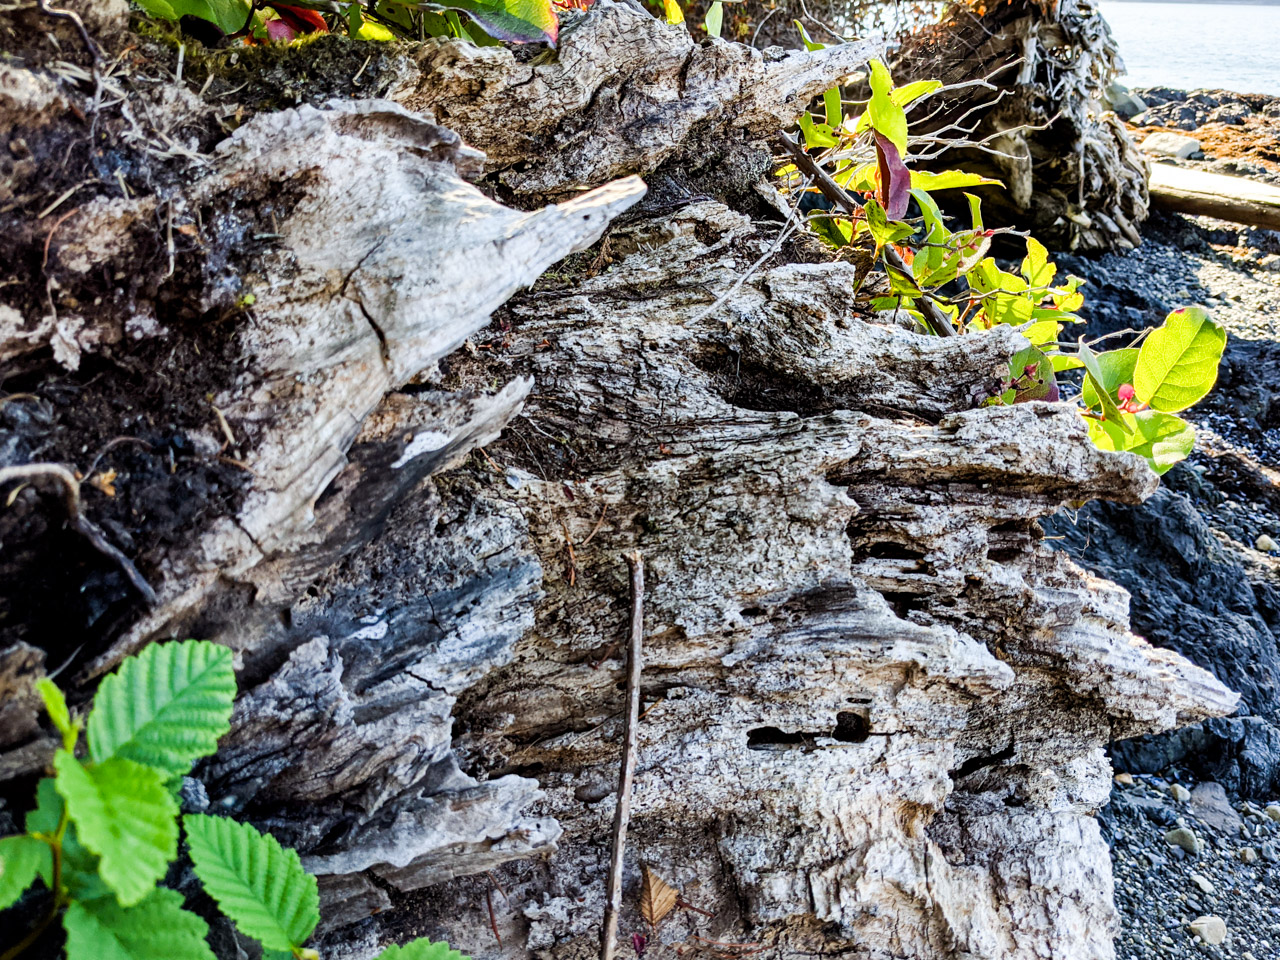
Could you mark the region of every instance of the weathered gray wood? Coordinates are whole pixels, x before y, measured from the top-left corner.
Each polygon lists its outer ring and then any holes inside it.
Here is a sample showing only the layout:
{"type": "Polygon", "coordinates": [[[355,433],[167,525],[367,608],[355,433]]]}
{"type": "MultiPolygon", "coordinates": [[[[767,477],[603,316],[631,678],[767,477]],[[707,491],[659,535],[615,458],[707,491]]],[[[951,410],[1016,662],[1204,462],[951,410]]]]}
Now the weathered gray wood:
{"type": "Polygon", "coordinates": [[[1224,175],[1162,163],[1155,163],[1151,165],[1150,190],[1153,203],[1172,211],[1227,220],[1265,229],[1280,230],[1280,188],[1238,177],[1224,175]]]}
{"type": "MultiPolygon", "coordinates": [[[[515,191],[556,193],[746,143],[789,123],[805,98],[835,82],[867,52],[859,47],[780,57],[691,40],[630,6],[603,0],[566,35],[558,58],[524,63],[507,51],[436,42],[410,49],[396,97],[258,114],[210,154],[177,160],[190,175],[165,194],[88,199],[49,244],[63,310],[55,320],[29,298],[4,317],[0,353],[53,381],[97,351],[138,364],[151,337],[182,345],[206,328],[159,321],[178,296],[225,325],[226,375],[185,439],[202,457],[235,459],[243,493],[133,558],[152,576],[161,605],[148,615],[126,610],[88,668],[62,675],[81,703],[100,673],[157,636],[200,635],[235,649],[242,696],[218,754],[196,769],[187,800],[251,820],[299,849],[323,890],[325,957],[370,957],[381,939],[415,924],[476,956],[570,958],[597,952],[616,799],[621,661],[608,653],[623,636],[629,594],[616,555],[638,549],[646,556],[646,670],[618,932],[650,934],[654,956],[702,937],[763,944],[766,956],[829,954],[1027,960],[1052,948],[1064,960],[1106,957],[1113,922],[1107,849],[1091,816],[1107,795],[1106,742],[1234,710],[1236,697],[1212,676],[1129,633],[1125,592],[1082,573],[1042,543],[1037,518],[1089,497],[1141,501],[1157,482],[1140,458],[1098,452],[1068,405],[984,406],[1023,340],[1009,327],[976,337],[933,338],[873,322],[858,303],[858,267],[848,262],[796,262],[775,244],[778,228],[714,199],[686,197],[619,225],[645,187],[628,178],[534,212],[502,207],[465,181],[486,170],[515,191]],[[633,892],[643,861],[715,918],[678,910],[656,932],[641,925],[633,892]],[[143,274],[124,310],[88,311],[94,277],[143,274]],[[167,278],[153,225],[172,218],[177,236],[194,236],[167,278]],[[502,880],[501,947],[489,935],[485,872],[502,880]],[[517,295],[554,263],[596,241],[611,222],[608,244],[517,295]]],[[[36,772],[51,751],[28,690],[6,708],[0,771],[36,772]]],[[[214,112],[182,93],[129,136],[173,135],[214,112]]],[[[13,645],[0,661],[0,689],[26,688],[51,659],[13,645]]],[[[120,396],[160,420],[168,405],[120,396]]],[[[37,255],[45,233],[23,237],[37,255]]]]}

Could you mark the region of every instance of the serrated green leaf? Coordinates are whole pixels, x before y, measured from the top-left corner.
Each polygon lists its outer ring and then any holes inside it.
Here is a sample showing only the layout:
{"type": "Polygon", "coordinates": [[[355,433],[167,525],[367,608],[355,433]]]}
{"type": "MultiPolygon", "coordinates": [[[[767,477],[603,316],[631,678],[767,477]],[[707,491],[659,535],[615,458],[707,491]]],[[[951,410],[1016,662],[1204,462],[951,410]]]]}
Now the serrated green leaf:
{"type": "MultiPolygon", "coordinates": [[[[61,881],[71,899],[86,900],[112,894],[99,876],[99,859],[81,844],[74,824],[68,823],[62,838],[62,864],[61,881]]],[[[37,806],[26,815],[25,826],[29,834],[43,834],[50,837],[56,834],[64,805],[53,778],[44,778],[38,783],[36,792],[37,806]]],[[[40,875],[47,887],[52,888],[52,857],[40,865],[40,875]]]]}
{"type": "Polygon", "coordinates": [[[175,891],[159,887],[138,904],[126,909],[111,898],[72,903],[62,920],[67,935],[66,948],[68,960],[216,960],[207,942],[208,927],[204,920],[182,907],[183,897],[175,891]]]}
{"type": "Polygon", "coordinates": [[[1175,311],[1168,316],[1164,324],[1149,335],[1142,345],[1134,373],[1134,385],[1137,398],[1156,410],[1171,413],[1186,409],[1203,397],[1214,385],[1226,340],[1225,330],[1210,320],[1204,310],[1193,307],[1175,311]]]}
{"type": "Polygon", "coordinates": [[[115,758],[86,767],[65,750],[55,754],[56,785],[84,846],[100,857],[99,874],[125,907],[136,904],[153,890],[177,852],[177,804],[167,791],[158,771],[124,758],[115,758]]]}
{"type": "MultiPolygon", "coordinates": [[[[1114,400],[1117,389],[1125,383],[1132,383],[1134,371],[1139,352],[1136,348],[1125,348],[1092,355],[1096,358],[1102,386],[1114,400]]],[[[1082,390],[1082,399],[1087,407],[1094,408],[1100,406],[1100,400],[1090,379],[1086,380],[1082,390]]]]}
{"type": "Polygon", "coordinates": [[[248,824],[208,815],[186,815],[184,821],[191,857],[197,874],[208,892],[242,933],[257,939],[269,949],[288,950],[301,946],[319,922],[317,885],[315,878],[305,872],[296,851],[282,847],[274,837],[260,832],[248,824]]]}
{"type": "Polygon", "coordinates": [[[123,663],[119,669],[101,682],[88,721],[89,754],[98,762],[117,756],[158,769],[168,776],[185,775],[196,759],[215,753],[218,739],[227,732],[237,687],[230,649],[204,640],[153,644],[123,663]]]}
{"type": "Polygon", "coordinates": [[[401,946],[388,946],[374,960],[472,960],[469,956],[451,948],[447,942],[433,942],[426,938],[419,938],[401,946]]]}
{"type": "Polygon", "coordinates": [[[62,736],[64,747],[68,750],[73,750],[78,738],[78,728],[72,721],[64,695],[52,680],[42,677],[35,685],[51,721],[62,736]]]}
{"type": "Polygon", "coordinates": [[[52,869],[51,850],[47,843],[24,834],[0,839],[0,910],[6,909],[14,903],[39,875],[50,873],[52,869]]]}
{"type": "Polygon", "coordinates": [[[869,81],[872,93],[865,116],[869,117],[870,125],[892,143],[898,150],[900,156],[905,160],[908,152],[908,124],[903,107],[893,102],[891,98],[892,80],[888,70],[882,62],[876,58],[868,62],[870,68],[869,81]]]}

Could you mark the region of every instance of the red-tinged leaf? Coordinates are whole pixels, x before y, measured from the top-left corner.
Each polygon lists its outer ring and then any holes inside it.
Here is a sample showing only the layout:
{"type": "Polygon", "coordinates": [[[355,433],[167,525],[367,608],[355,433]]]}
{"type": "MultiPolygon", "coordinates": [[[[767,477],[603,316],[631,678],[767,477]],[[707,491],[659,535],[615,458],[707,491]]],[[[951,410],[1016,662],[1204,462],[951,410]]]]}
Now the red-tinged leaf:
{"type": "MultiPolygon", "coordinates": [[[[328,26],[321,14],[314,10],[286,5],[272,5],[281,19],[287,24],[298,34],[306,34],[316,32],[328,32],[328,26]]],[[[267,32],[271,35],[269,22],[267,32]]]]}
{"type": "Polygon", "coordinates": [[[880,199],[889,220],[899,220],[906,214],[910,199],[910,174],[895,144],[878,131],[874,131],[878,164],[880,189],[880,199]]]}
{"type": "Polygon", "coordinates": [[[286,42],[294,40],[298,35],[297,31],[285,20],[281,18],[266,21],[265,28],[269,40],[275,42],[286,42]]]}

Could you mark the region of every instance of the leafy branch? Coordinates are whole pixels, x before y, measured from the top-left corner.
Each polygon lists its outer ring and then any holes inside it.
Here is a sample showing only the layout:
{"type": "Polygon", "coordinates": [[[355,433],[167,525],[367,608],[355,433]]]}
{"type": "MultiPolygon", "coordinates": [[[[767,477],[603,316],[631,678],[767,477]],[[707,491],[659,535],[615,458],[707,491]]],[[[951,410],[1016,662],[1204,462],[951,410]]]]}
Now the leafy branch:
{"type": "MultiPolygon", "coordinates": [[[[35,807],[26,815],[25,833],[0,839],[0,910],[10,907],[40,880],[48,893],[49,905],[40,919],[0,960],[15,960],[36,944],[55,920],[61,917],[68,960],[108,957],[130,960],[214,960],[205,920],[184,908],[182,895],[159,884],[177,855],[180,830],[185,834],[194,870],[207,892],[242,933],[261,942],[265,956],[319,960],[318,952],[305,946],[320,920],[316,879],[303,869],[299,855],[250,825],[215,816],[180,813],[176,793],[194,761],[215,753],[218,739],[228,731],[236,687],[231,650],[207,641],[153,644],[102,681],[85,724],[72,716],[62,692],[47,678],[36,684],[47,712],[63,741],[53,760],[54,775],[38,782],[35,807]]],[[[377,960],[467,960],[446,944],[420,939],[401,947],[387,947],[377,960]]]]}
{"type": "MultiPolygon", "coordinates": [[[[906,114],[925,99],[945,89],[938,81],[918,81],[896,88],[885,65],[874,59],[868,66],[871,95],[858,115],[845,116],[838,88],[825,92],[820,116],[805,113],[798,122],[804,143],[783,132],[780,139],[792,162],[778,170],[784,192],[820,191],[830,210],[807,221],[816,234],[832,247],[869,246],[887,281],[888,292],[869,301],[873,309],[913,317],[924,332],[940,336],[972,334],[1009,324],[1021,332],[1030,345],[1011,356],[1005,377],[986,404],[1014,404],[1033,400],[1060,401],[1057,373],[1082,368],[1083,384],[1075,399],[1093,443],[1102,450],[1136,453],[1161,475],[1192,451],[1195,430],[1176,414],[1200,400],[1214,385],[1227,334],[1197,307],[1173,311],[1159,329],[1140,332],[1126,347],[1097,353],[1082,338],[1074,345],[1058,340],[1065,324],[1081,322],[1077,312],[1085,301],[1077,277],[1060,280],[1044,246],[1026,235],[1026,253],[1016,272],[1003,269],[990,253],[993,236],[1014,231],[985,228],[979,197],[967,193],[971,225],[953,230],[931,192],[998,183],[957,169],[938,173],[909,169],[910,147],[935,143],[939,138],[912,138],[906,114]]],[[[936,152],[915,156],[916,161],[937,156],[936,152]]]]}

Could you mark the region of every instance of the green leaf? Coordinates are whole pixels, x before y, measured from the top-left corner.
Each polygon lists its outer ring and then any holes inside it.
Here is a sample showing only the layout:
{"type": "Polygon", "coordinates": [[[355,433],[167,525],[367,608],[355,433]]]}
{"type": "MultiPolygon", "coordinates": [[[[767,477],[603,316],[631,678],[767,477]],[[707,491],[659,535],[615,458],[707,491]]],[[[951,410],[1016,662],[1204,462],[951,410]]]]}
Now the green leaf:
{"type": "Polygon", "coordinates": [[[84,846],[100,857],[99,875],[116,894],[121,904],[128,906],[138,903],[154,889],[177,852],[177,803],[165,789],[159,772],[122,757],[85,767],[64,749],[55,754],[56,785],[84,846]]]}
{"type": "Polygon", "coordinates": [[[374,960],[471,960],[468,956],[451,948],[447,942],[433,942],[426,938],[419,938],[401,946],[388,946],[374,960]]]}
{"type": "Polygon", "coordinates": [[[290,950],[301,946],[319,922],[317,885],[315,878],[304,871],[296,851],[282,847],[274,837],[261,833],[248,824],[208,815],[186,815],[184,821],[191,857],[197,874],[208,892],[242,933],[257,939],[269,949],[290,950]]]}
{"type": "Polygon", "coordinates": [[[1084,364],[1078,358],[1062,354],[1054,354],[1050,358],[1054,368],[1055,372],[1060,372],[1073,369],[1083,368],[1084,364]]]}
{"type": "MultiPolygon", "coordinates": [[[[99,859],[81,845],[74,824],[68,823],[62,839],[62,882],[72,899],[85,900],[112,894],[99,876],[99,859]]],[[[25,827],[29,834],[42,834],[51,838],[56,834],[64,805],[62,798],[57,792],[54,778],[42,778],[37,785],[36,796],[37,806],[26,814],[25,827]]],[[[52,888],[52,857],[41,864],[40,875],[46,886],[52,888]]]]}
{"type": "Polygon", "coordinates": [[[1032,323],[1021,332],[1033,345],[1042,346],[1056,341],[1062,325],[1054,320],[1041,320],[1032,323]]]}
{"type": "Polygon", "coordinates": [[[72,903],[62,919],[67,934],[66,949],[68,960],[214,960],[215,956],[206,941],[208,927],[204,920],[182,907],[183,897],[175,891],[159,887],[137,905],[127,908],[122,907],[111,898],[72,903]]]}
{"type": "Polygon", "coordinates": [[[849,245],[853,236],[852,223],[846,219],[831,217],[816,217],[809,221],[809,225],[818,236],[833,247],[838,248],[849,245]]]}
{"type": "Polygon", "coordinates": [[[876,199],[868,199],[864,205],[867,227],[878,247],[904,239],[914,233],[914,229],[905,222],[888,220],[885,210],[876,199]]]}
{"type": "Polygon", "coordinates": [[[19,835],[0,839],[0,911],[11,906],[34,881],[38,875],[52,873],[52,855],[48,844],[31,836],[19,835]]]}
{"type": "Polygon", "coordinates": [[[1096,397],[1102,409],[1106,424],[1106,429],[1127,435],[1132,434],[1133,428],[1121,415],[1114,401],[1106,390],[1098,385],[1106,380],[1096,356],[1081,337],[1078,342],[1078,356],[1086,370],[1086,383],[1091,378],[1094,383],[1092,395],[1096,397]]]}
{"type": "Polygon", "coordinates": [[[89,754],[96,762],[119,756],[155,768],[170,777],[187,773],[195,759],[215,753],[218,739],[227,732],[237,686],[229,648],[203,640],[153,644],[125,662],[101,683],[88,719],[89,754]]]}
{"type": "MultiPolygon", "coordinates": [[[[550,0],[470,0],[441,0],[440,6],[467,13],[493,37],[510,42],[547,42],[553,45],[557,42],[559,23],[550,0]]],[[[674,0],[667,0],[669,14],[671,5],[678,7],[674,0]]],[[[683,22],[683,15],[677,22],[683,22]]]]}
{"type": "Polygon", "coordinates": [[[62,736],[64,748],[73,751],[78,737],[78,728],[72,721],[64,695],[51,679],[42,678],[36,682],[36,688],[55,727],[62,736]]]}
{"type": "Polygon", "coordinates": [[[1146,410],[1132,416],[1137,428],[1135,432],[1144,442],[1129,447],[1130,451],[1144,456],[1157,474],[1162,475],[1177,463],[1186,458],[1193,450],[1196,436],[1194,428],[1179,417],[1153,410],[1146,410]]]}
{"type": "MultiPolygon", "coordinates": [[[[1100,382],[1104,390],[1115,400],[1117,388],[1123,384],[1132,382],[1139,351],[1133,348],[1125,348],[1094,355],[1101,375],[1100,382]]],[[[1087,407],[1094,408],[1100,406],[1100,400],[1090,378],[1083,386],[1082,399],[1087,407]]]]}
{"type": "Polygon", "coordinates": [[[1006,402],[1014,403],[1046,399],[1057,399],[1053,367],[1048,358],[1036,347],[1032,346],[1019,351],[1010,358],[1008,379],[1013,385],[1012,390],[1015,396],[1006,402]]]}
{"type": "Polygon", "coordinates": [[[1133,382],[1137,398],[1156,410],[1171,413],[1186,409],[1203,397],[1214,385],[1226,340],[1225,330],[1210,320],[1204,310],[1193,307],[1175,311],[1168,316],[1164,324],[1149,335],[1142,345],[1135,370],[1133,382]]]}
{"type": "Polygon", "coordinates": [[[1156,473],[1162,475],[1188,455],[1194,447],[1195,429],[1179,417],[1153,410],[1147,410],[1136,414],[1123,414],[1124,421],[1129,430],[1127,434],[1110,424],[1096,421],[1090,423],[1090,438],[1099,449],[1134,453],[1145,458],[1156,473]]]}
{"type": "Polygon", "coordinates": [[[715,0],[709,7],[705,17],[703,26],[708,36],[715,38],[720,38],[723,24],[723,3],[719,0],[715,0]]]}
{"type": "Polygon", "coordinates": [[[979,175],[956,170],[933,173],[925,171],[912,170],[911,175],[911,186],[913,190],[933,191],[977,186],[987,184],[999,184],[1000,181],[983,177],[979,175]]]}
{"type": "Polygon", "coordinates": [[[1026,243],[1027,253],[1021,265],[1021,273],[1030,287],[1048,287],[1056,274],[1057,266],[1048,261],[1048,253],[1045,247],[1032,237],[1028,237],[1026,243]]]}
{"type": "Polygon", "coordinates": [[[683,23],[685,19],[682,8],[677,0],[663,0],[664,9],[666,21],[669,25],[677,25],[683,23]]]}
{"type": "Polygon", "coordinates": [[[938,80],[919,80],[891,90],[890,98],[893,103],[901,107],[905,107],[909,104],[939,89],[944,85],[938,80]]]}
{"type": "Polygon", "coordinates": [[[870,125],[890,141],[898,150],[901,157],[905,160],[907,153],[908,127],[904,109],[891,100],[892,80],[888,70],[882,62],[877,59],[869,61],[870,71],[869,81],[872,93],[866,114],[870,119],[870,125]]]}
{"type": "Polygon", "coordinates": [[[140,6],[148,13],[161,19],[176,20],[188,15],[214,23],[224,33],[230,35],[239,32],[246,24],[250,11],[249,4],[243,0],[139,0],[140,6]]]}
{"type": "Polygon", "coordinates": [[[803,132],[806,148],[823,148],[836,146],[837,141],[833,135],[830,127],[823,123],[817,125],[807,111],[802,113],[798,121],[798,125],[803,132]]]}
{"type": "Polygon", "coordinates": [[[972,228],[975,232],[984,230],[983,221],[981,213],[981,200],[978,196],[971,194],[964,194],[967,200],[970,208],[972,223],[972,228]]]}

